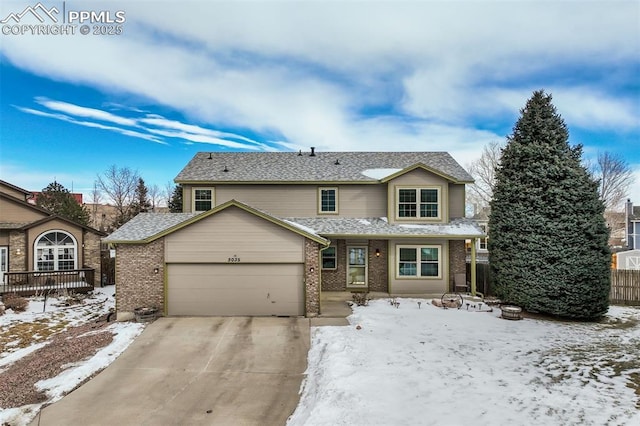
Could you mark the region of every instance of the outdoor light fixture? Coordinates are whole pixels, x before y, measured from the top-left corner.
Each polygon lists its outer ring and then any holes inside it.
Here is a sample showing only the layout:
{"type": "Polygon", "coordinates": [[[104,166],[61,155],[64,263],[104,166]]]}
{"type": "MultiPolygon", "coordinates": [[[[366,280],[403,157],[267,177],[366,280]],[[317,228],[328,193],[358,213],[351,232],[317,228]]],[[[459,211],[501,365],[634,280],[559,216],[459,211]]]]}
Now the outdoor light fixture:
{"type": "Polygon", "coordinates": [[[310,267],[309,271],[312,273],[315,271],[314,267],[310,267]]]}
{"type": "Polygon", "coordinates": [[[16,250],[16,255],[21,255],[21,250],[22,249],[18,248],[16,250]]]}
{"type": "Polygon", "coordinates": [[[155,267],[153,271],[154,271],[155,274],[158,274],[159,272],[159,268],[157,267],[155,267]]]}
{"type": "Polygon", "coordinates": [[[378,249],[375,250],[375,255],[376,257],[380,257],[380,250],[378,249]]]}

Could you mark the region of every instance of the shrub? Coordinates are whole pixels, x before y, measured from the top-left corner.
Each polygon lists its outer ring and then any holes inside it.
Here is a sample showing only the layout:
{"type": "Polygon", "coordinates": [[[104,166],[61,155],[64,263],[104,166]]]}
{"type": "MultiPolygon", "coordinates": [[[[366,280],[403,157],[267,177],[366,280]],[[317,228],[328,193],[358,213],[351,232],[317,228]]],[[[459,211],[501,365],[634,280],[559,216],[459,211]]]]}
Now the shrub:
{"type": "Polygon", "coordinates": [[[15,312],[24,312],[28,305],[28,300],[25,298],[16,294],[9,293],[3,296],[3,302],[5,306],[5,309],[11,309],[15,312]]]}

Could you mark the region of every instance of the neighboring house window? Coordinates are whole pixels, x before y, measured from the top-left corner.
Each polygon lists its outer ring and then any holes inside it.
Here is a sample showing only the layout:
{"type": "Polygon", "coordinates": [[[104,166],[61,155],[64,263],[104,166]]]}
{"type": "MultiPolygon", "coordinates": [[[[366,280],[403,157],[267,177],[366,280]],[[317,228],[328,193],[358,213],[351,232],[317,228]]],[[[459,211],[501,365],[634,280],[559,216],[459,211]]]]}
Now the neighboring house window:
{"type": "Polygon", "coordinates": [[[398,188],[398,195],[397,214],[398,218],[440,218],[439,200],[440,198],[438,188],[398,188]]]}
{"type": "Polygon", "coordinates": [[[440,255],[440,246],[398,246],[397,259],[398,257],[398,269],[397,273],[398,277],[412,277],[441,278],[440,255]]]}
{"type": "Polygon", "coordinates": [[[338,192],[337,188],[319,188],[319,213],[338,213],[338,202],[337,198],[338,192]]]}
{"type": "Polygon", "coordinates": [[[631,234],[629,236],[630,242],[628,242],[629,247],[633,249],[640,249],[640,222],[637,222],[633,221],[631,226],[632,230],[631,234]]]}
{"type": "Polygon", "coordinates": [[[212,209],[213,205],[213,189],[209,188],[193,188],[193,212],[199,212],[206,211],[212,209]]]}
{"type": "Polygon", "coordinates": [[[77,268],[77,245],[76,241],[72,235],[63,231],[49,231],[38,238],[35,243],[35,259],[34,263],[36,271],[72,270],[77,268]]]}
{"type": "Polygon", "coordinates": [[[336,247],[330,246],[322,251],[322,269],[337,269],[336,247]]]}
{"type": "MultiPolygon", "coordinates": [[[[488,250],[487,240],[487,236],[483,238],[479,238],[478,241],[478,249],[484,251],[488,250]]],[[[487,234],[487,225],[485,224],[480,224],[480,227],[485,235],[487,234]]]]}

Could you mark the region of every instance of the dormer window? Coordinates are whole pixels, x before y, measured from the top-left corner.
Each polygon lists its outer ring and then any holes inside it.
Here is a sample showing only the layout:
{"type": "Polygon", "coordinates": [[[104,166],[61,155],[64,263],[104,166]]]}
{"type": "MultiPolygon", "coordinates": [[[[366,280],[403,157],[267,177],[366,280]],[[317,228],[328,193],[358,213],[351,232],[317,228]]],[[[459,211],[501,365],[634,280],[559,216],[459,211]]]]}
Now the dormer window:
{"type": "Polygon", "coordinates": [[[425,188],[397,188],[397,212],[396,214],[398,219],[407,219],[411,218],[420,219],[440,219],[440,188],[423,187],[425,188]]]}
{"type": "Polygon", "coordinates": [[[214,192],[213,188],[193,188],[193,205],[192,212],[201,212],[210,210],[213,206],[214,198],[214,192]]]}

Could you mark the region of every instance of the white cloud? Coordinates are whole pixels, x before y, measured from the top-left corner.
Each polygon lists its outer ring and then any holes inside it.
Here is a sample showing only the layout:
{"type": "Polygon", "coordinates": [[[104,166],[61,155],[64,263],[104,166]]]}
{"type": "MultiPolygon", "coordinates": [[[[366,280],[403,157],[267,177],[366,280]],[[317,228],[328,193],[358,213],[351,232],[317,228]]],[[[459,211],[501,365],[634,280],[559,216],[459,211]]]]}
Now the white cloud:
{"type": "MultiPolygon", "coordinates": [[[[6,37],[0,50],[10,62],[37,74],[132,95],[175,109],[194,121],[226,128],[248,129],[281,146],[307,148],[312,145],[332,150],[392,150],[435,149],[454,151],[461,157],[475,155],[486,141],[502,139],[504,135],[475,129],[475,120],[486,122],[515,118],[533,89],[544,88],[553,93],[559,110],[569,124],[600,129],[630,129],[638,112],[636,104],[599,85],[600,75],[591,83],[596,87],[586,86],[582,80],[556,82],[554,72],[559,68],[609,67],[636,62],[640,48],[637,21],[640,5],[636,2],[616,2],[615,8],[604,2],[303,2],[191,2],[187,3],[147,2],[119,4],[128,13],[123,35],[115,37],[6,37]],[[363,118],[367,110],[379,107],[404,114],[407,120],[389,118],[383,113],[372,119],[363,118]],[[542,87],[525,86],[520,79],[533,77],[542,87]]],[[[170,122],[139,122],[163,136],[238,148],[252,141],[182,125],[172,128],[170,122]]],[[[75,108],[64,102],[52,106],[56,111],[131,126],[127,118],[86,107],[75,108]]]]}

